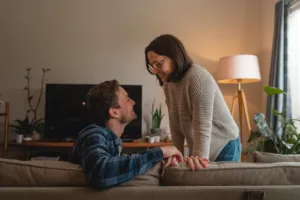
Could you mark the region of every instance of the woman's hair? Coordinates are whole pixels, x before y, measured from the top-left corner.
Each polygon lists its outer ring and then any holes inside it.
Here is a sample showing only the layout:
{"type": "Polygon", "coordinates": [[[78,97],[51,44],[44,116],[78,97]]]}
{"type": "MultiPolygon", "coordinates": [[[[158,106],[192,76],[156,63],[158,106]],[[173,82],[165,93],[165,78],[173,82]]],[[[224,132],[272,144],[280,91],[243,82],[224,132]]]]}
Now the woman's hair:
{"type": "MultiPolygon", "coordinates": [[[[166,56],[173,60],[175,69],[173,73],[172,72],[168,80],[168,81],[175,82],[179,81],[183,77],[187,70],[191,67],[193,62],[192,60],[187,53],[181,41],[177,38],[172,35],[168,34],[164,34],[154,39],[145,49],[145,51],[146,67],[150,74],[152,74],[149,68],[149,64],[150,64],[148,59],[147,54],[149,51],[153,51],[157,54],[166,56]]],[[[162,87],[163,83],[161,79],[156,75],[157,79],[162,87]]]]}

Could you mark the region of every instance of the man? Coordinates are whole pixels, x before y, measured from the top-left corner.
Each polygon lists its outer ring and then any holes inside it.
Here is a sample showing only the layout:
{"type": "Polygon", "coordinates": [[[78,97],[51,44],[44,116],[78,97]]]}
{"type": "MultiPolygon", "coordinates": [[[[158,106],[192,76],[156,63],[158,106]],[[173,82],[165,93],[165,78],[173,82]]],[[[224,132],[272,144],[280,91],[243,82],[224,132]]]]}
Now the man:
{"type": "Polygon", "coordinates": [[[144,173],[152,167],[158,162],[167,159],[166,166],[172,164],[176,164],[177,161],[182,162],[183,158],[182,154],[174,146],[170,146],[158,148],[154,148],[140,153],[127,156],[121,155],[122,145],[121,137],[127,124],[137,118],[133,108],[135,102],[130,98],[125,90],[120,86],[116,80],[106,81],[92,88],[87,95],[87,108],[88,114],[94,123],[84,128],[79,134],[73,149],[71,162],[80,164],[85,171],[88,181],[92,187],[102,189],[114,186],[130,180],[139,175],[144,173]]]}

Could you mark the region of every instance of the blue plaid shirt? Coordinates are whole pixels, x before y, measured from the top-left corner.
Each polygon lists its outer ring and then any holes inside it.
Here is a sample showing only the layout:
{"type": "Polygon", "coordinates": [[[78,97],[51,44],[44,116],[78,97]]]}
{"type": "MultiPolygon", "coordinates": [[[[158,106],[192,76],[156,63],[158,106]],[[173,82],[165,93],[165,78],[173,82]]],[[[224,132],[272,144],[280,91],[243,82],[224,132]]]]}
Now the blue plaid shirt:
{"type": "Polygon", "coordinates": [[[163,160],[163,151],[159,148],[154,148],[137,154],[127,155],[121,155],[122,147],[122,143],[121,139],[118,139],[114,133],[107,128],[102,127],[95,124],[91,124],[82,130],[79,134],[72,151],[71,162],[73,163],[80,164],[85,172],[88,181],[91,186],[99,189],[103,189],[123,183],[130,180],[135,177],[146,172],[148,170],[159,161],[163,160]]]}

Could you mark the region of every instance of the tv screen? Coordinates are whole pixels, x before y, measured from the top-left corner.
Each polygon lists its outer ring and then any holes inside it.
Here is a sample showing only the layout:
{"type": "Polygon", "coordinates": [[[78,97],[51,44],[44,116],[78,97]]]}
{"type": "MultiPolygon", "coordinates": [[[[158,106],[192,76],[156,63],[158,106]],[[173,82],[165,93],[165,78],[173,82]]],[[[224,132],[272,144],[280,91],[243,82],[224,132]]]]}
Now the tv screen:
{"type": "MultiPolygon", "coordinates": [[[[75,139],[80,131],[82,129],[86,126],[92,122],[87,119],[85,101],[86,103],[86,96],[90,88],[96,85],[90,84],[46,84],[45,101],[45,126],[46,124],[44,139],[47,138],[58,139],[71,138],[75,139]]],[[[136,102],[134,109],[137,115],[137,119],[128,124],[125,129],[122,138],[125,139],[137,139],[141,138],[142,126],[142,85],[121,85],[127,92],[129,96],[136,102]]]]}

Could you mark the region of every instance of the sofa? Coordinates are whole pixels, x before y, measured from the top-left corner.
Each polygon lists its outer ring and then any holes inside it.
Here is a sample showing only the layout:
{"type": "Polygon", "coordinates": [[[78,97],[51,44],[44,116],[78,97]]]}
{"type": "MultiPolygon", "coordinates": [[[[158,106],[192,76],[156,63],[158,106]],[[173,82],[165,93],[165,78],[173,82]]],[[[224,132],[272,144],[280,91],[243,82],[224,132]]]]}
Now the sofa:
{"type": "Polygon", "coordinates": [[[230,162],[210,163],[209,168],[198,171],[190,171],[186,164],[182,163],[175,167],[164,168],[162,162],[158,163],[146,173],[139,176],[132,180],[109,189],[101,190],[90,187],[86,181],[85,176],[80,166],[64,161],[24,161],[9,159],[0,159],[0,199],[7,199],[11,200],[20,199],[31,199],[29,200],[41,199],[45,200],[52,199],[58,200],[63,199],[84,199],[89,200],[100,199],[113,200],[125,198],[132,200],[146,199],[157,200],[197,199],[214,200],[220,199],[241,200],[268,200],[291,199],[300,199],[300,156],[296,155],[281,155],[257,152],[253,152],[253,161],[249,162],[230,162]]]}

